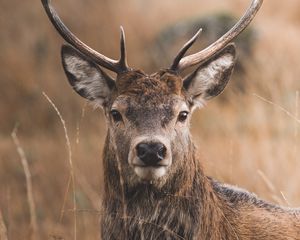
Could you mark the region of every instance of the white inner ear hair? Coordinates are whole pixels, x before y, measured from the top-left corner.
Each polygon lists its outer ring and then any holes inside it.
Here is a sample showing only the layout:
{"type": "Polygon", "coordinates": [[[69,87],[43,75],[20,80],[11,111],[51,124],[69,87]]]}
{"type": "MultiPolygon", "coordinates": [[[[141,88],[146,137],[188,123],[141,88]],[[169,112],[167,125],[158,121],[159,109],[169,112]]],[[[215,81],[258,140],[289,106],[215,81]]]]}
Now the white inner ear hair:
{"type": "Polygon", "coordinates": [[[198,70],[191,84],[189,91],[190,92],[192,96],[196,96],[204,94],[208,90],[219,84],[223,77],[222,73],[226,70],[231,67],[234,61],[234,57],[230,54],[227,54],[213,61],[207,66],[198,70]]]}
{"type": "Polygon", "coordinates": [[[223,56],[210,63],[207,67],[200,69],[197,73],[195,77],[196,78],[193,82],[195,86],[192,87],[199,93],[201,92],[203,93],[207,90],[219,84],[220,80],[222,80],[222,73],[226,70],[232,66],[234,59],[232,55],[228,54],[227,54],[223,56]]]}
{"type": "Polygon", "coordinates": [[[234,57],[230,54],[226,54],[222,56],[211,62],[205,67],[199,69],[196,74],[189,87],[189,91],[190,95],[194,97],[194,102],[196,106],[200,108],[204,106],[206,101],[209,97],[207,95],[207,91],[213,88],[219,84],[223,84],[221,82],[224,78],[223,74],[227,69],[231,67],[234,62],[234,57]]]}
{"type": "Polygon", "coordinates": [[[105,79],[99,70],[91,65],[83,59],[73,56],[66,56],[64,60],[66,64],[67,69],[75,78],[74,84],[75,90],[79,91],[84,90],[87,97],[94,99],[94,102],[97,106],[102,104],[105,98],[109,95],[110,91],[105,79]]]}

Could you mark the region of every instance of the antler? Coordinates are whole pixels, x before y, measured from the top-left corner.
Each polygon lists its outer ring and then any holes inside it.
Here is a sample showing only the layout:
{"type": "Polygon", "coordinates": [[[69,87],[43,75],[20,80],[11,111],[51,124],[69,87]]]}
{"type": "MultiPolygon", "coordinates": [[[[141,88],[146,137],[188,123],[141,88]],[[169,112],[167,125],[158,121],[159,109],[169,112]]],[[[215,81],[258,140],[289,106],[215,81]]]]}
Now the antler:
{"type": "Polygon", "coordinates": [[[120,73],[128,71],[128,68],[126,59],[125,36],[124,32],[123,27],[120,27],[121,33],[120,44],[120,48],[121,52],[119,60],[114,60],[105,56],[89,47],[74,35],[64,24],[59,17],[57,13],[51,4],[51,0],[42,0],[42,3],[47,14],[50,20],[56,29],[59,33],[65,40],[67,42],[73,46],[81,52],[92,59],[98,64],[116,73],[120,73]]]}
{"type": "Polygon", "coordinates": [[[199,31],[190,39],[183,47],[179,52],[175,58],[172,65],[171,65],[170,69],[176,71],[182,71],[187,68],[203,62],[211,57],[216,53],[221,50],[236,37],[248,26],[253,19],[260,8],[264,0],[253,0],[250,6],[246,12],[236,24],[226,33],[216,41],[206,48],[199,52],[182,58],[186,52],[192,45],[195,41],[199,35],[199,31]]]}

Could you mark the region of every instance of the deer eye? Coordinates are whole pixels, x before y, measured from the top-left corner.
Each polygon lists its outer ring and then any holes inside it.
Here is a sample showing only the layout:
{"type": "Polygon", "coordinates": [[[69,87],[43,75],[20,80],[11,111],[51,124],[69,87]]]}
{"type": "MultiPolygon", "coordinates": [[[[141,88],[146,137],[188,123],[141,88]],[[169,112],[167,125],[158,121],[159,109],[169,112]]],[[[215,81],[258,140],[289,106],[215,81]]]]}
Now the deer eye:
{"type": "Polygon", "coordinates": [[[118,122],[122,121],[122,115],[116,110],[111,110],[111,112],[110,113],[114,121],[114,122],[118,122]]]}
{"type": "Polygon", "coordinates": [[[189,112],[185,111],[183,111],[179,113],[178,117],[178,121],[183,122],[187,119],[189,112]]]}

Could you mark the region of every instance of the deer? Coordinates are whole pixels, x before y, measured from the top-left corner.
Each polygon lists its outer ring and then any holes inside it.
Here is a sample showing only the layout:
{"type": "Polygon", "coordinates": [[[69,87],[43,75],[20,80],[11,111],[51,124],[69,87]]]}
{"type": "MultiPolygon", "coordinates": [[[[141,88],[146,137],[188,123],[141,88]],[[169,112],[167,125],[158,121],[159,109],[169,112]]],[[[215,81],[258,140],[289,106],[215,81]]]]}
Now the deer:
{"type": "Polygon", "coordinates": [[[192,113],[198,108],[203,107],[206,102],[222,92],[229,80],[236,61],[236,50],[233,41],[252,21],[261,7],[263,0],[253,0],[239,21],[226,33],[212,44],[196,53],[186,56],[187,52],[199,36],[201,29],[182,47],[174,59],[170,67],[164,68],[153,74],[147,74],[143,71],[129,67],[127,62],[124,31],[121,26],[120,49],[120,60],[114,60],[92,49],[76,37],[64,24],[49,0],[41,0],[44,8],[52,24],[67,43],[61,47],[61,58],[64,71],[71,86],[77,93],[103,110],[108,127],[103,152],[104,195],[103,200],[103,212],[101,220],[101,235],[103,240],[118,239],[137,239],[158,240],[162,239],[227,240],[265,239],[290,240],[300,239],[300,210],[272,204],[243,189],[223,183],[206,175],[192,140],[189,128],[192,113]],[[195,65],[195,71],[183,77],[183,71],[195,65]],[[116,73],[115,78],[111,77],[107,70],[116,73]]]}

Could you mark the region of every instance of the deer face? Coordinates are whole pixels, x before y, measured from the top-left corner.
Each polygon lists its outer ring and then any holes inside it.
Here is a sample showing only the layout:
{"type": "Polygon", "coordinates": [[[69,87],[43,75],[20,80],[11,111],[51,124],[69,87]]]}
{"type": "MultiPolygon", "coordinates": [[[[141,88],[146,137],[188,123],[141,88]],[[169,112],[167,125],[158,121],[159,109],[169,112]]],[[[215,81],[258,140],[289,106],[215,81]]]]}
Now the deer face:
{"type": "Polygon", "coordinates": [[[128,172],[133,172],[133,175],[137,177],[136,181],[156,181],[165,177],[177,160],[178,150],[177,144],[183,148],[187,144],[188,136],[188,117],[190,110],[188,103],[182,90],[182,79],[174,74],[167,71],[162,71],[150,76],[137,72],[129,72],[117,80],[116,85],[118,95],[109,108],[110,114],[110,125],[112,137],[116,142],[116,147],[118,154],[123,154],[121,158],[128,164],[130,168],[128,172]],[[124,152],[118,151],[122,145],[124,152]]]}
{"type": "Polygon", "coordinates": [[[96,63],[72,47],[63,45],[62,52],[62,60],[65,72],[71,85],[77,93],[93,102],[104,110],[108,125],[108,137],[111,149],[115,153],[115,158],[111,164],[115,166],[119,162],[126,173],[126,184],[133,185],[143,182],[150,182],[161,186],[189,162],[185,162],[186,157],[189,153],[190,140],[189,123],[192,112],[196,107],[201,107],[209,99],[219,94],[225,88],[233,68],[235,57],[235,50],[234,45],[229,45],[220,52],[198,67],[195,72],[184,78],[178,75],[176,71],[170,70],[163,70],[149,76],[140,71],[130,70],[118,74],[115,80],[103,72],[96,63]]]}

